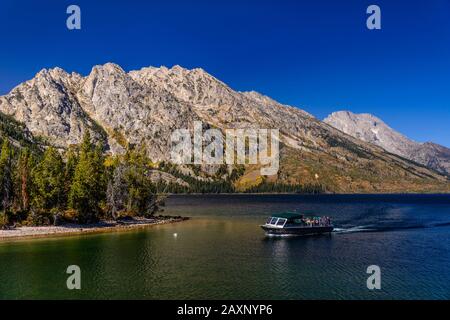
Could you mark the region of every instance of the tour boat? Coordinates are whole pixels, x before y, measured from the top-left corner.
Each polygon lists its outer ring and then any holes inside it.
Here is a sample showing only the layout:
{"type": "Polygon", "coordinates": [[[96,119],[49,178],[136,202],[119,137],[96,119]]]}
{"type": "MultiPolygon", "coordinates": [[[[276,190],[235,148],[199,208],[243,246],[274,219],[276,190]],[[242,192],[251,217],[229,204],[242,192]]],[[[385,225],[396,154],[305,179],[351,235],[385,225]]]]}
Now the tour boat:
{"type": "Polygon", "coordinates": [[[271,216],[261,228],[265,231],[267,235],[312,235],[330,233],[334,230],[330,217],[307,217],[301,214],[293,213],[279,213],[271,216]]]}

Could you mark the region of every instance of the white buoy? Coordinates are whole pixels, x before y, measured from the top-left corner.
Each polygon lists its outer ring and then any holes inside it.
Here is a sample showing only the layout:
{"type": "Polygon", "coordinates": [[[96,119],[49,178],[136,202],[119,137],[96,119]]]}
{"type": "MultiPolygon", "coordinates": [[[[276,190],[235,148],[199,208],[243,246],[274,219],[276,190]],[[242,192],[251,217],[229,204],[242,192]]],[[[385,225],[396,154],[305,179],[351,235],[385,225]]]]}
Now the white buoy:
{"type": "Polygon", "coordinates": [[[174,233],[173,236],[175,238],[177,238],[178,234],[176,233],[174,233]]]}

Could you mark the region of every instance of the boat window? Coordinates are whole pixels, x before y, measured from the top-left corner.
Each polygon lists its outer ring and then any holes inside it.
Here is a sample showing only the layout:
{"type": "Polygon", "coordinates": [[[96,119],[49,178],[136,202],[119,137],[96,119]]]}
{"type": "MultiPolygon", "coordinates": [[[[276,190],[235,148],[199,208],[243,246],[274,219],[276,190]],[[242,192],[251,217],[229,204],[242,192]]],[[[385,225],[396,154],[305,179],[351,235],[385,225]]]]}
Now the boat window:
{"type": "Polygon", "coordinates": [[[276,225],[279,226],[285,225],[284,224],[286,221],[286,219],[279,219],[276,225]]]}
{"type": "Polygon", "coordinates": [[[266,222],[266,224],[270,224],[272,219],[270,216],[266,222]]]}
{"type": "Polygon", "coordinates": [[[279,218],[271,218],[271,220],[270,224],[275,225],[278,219],[279,218]]]}

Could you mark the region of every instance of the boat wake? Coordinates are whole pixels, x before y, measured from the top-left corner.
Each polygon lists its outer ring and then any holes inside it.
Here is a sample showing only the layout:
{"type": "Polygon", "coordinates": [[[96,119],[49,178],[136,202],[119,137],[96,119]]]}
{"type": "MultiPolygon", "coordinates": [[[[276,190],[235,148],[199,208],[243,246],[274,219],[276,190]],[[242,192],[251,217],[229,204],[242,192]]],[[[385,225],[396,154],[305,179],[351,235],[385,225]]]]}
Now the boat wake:
{"type": "Polygon", "coordinates": [[[443,222],[441,223],[422,224],[398,225],[366,225],[356,226],[344,228],[337,228],[339,227],[334,228],[333,233],[340,234],[346,233],[369,232],[382,232],[397,231],[413,229],[426,229],[442,227],[446,227],[450,226],[450,222],[443,222]]]}
{"type": "Polygon", "coordinates": [[[372,232],[377,230],[373,228],[371,228],[368,226],[354,226],[356,227],[342,228],[334,228],[333,233],[348,233],[365,232],[372,232]]]}

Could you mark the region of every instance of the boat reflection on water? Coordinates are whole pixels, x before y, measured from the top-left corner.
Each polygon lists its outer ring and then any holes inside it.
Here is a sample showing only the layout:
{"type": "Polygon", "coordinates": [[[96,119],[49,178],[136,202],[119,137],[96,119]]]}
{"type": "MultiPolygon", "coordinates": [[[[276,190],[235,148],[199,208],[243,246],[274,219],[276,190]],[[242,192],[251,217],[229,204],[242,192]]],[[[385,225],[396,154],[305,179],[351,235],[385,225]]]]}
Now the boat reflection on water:
{"type": "Polygon", "coordinates": [[[311,235],[328,234],[332,232],[334,228],[331,219],[328,217],[307,217],[301,214],[293,213],[279,213],[271,216],[261,228],[265,231],[267,236],[302,236],[311,235]]]}

